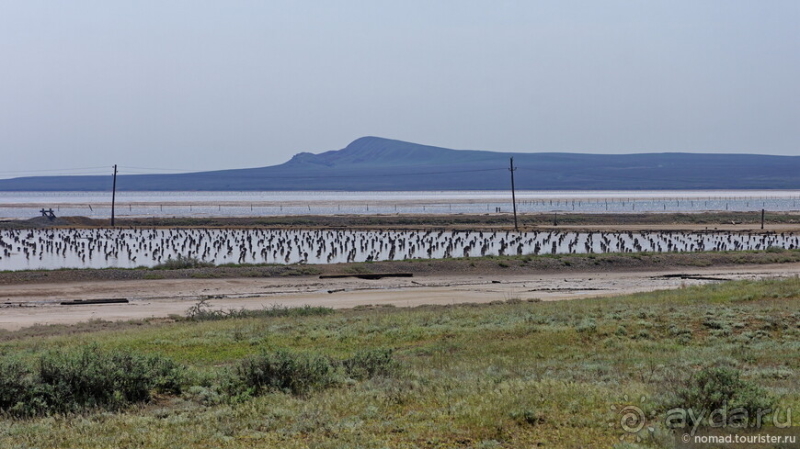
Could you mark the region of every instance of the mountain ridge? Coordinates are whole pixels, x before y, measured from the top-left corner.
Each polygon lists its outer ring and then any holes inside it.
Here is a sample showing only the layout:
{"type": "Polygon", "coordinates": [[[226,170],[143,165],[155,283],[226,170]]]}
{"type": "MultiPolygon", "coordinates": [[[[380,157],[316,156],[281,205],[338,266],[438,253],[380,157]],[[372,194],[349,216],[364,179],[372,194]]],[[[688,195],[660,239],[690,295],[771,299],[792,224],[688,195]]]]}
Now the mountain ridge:
{"type": "MultiPolygon", "coordinates": [[[[283,164],[262,167],[177,174],[137,175],[119,175],[117,190],[169,191],[174,190],[202,191],[221,190],[388,190],[496,190],[509,188],[509,158],[513,157],[517,171],[515,178],[517,188],[532,190],[627,190],[692,189],[800,189],[800,157],[747,154],[687,153],[682,152],[610,154],[561,153],[556,152],[522,153],[451,149],[371,136],[355,139],[343,149],[317,153],[300,152],[283,164]]],[[[42,176],[0,180],[0,191],[100,191],[111,190],[111,176],[42,176]]]]}
{"type": "Polygon", "coordinates": [[[409,165],[426,164],[426,165],[444,163],[443,157],[455,157],[457,153],[489,153],[472,150],[456,150],[445,148],[371,136],[366,136],[355,140],[342,149],[324,152],[319,154],[307,153],[300,153],[292,158],[289,162],[297,160],[329,166],[335,166],[343,164],[361,165],[366,164],[374,164],[377,160],[382,165],[395,164],[399,162],[409,165]],[[431,158],[432,152],[436,152],[436,158],[431,158]]]}

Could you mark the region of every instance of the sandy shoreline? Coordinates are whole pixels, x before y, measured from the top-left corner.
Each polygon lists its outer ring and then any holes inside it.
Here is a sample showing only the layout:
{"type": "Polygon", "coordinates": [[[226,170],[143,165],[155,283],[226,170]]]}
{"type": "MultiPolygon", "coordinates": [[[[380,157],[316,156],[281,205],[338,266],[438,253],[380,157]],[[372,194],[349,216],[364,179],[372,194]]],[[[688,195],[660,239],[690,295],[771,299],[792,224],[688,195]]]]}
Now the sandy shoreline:
{"type": "Polygon", "coordinates": [[[350,308],[362,305],[390,305],[410,307],[426,304],[482,303],[512,299],[548,301],[607,296],[666,289],[730,280],[797,276],[800,271],[800,263],[770,265],[755,265],[646,271],[597,271],[514,274],[495,273],[480,275],[429,273],[407,278],[386,278],[378,280],[367,280],[354,278],[322,279],[317,276],[285,278],[172,279],[150,280],[88,281],[7,285],[0,290],[0,329],[15,330],[37,324],[71,324],[96,319],[115,321],[166,317],[172,314],[182,315],[200,299],[208,299],[212,307],[222,309],[258,309],[277,305],[295,307],[308,305],[336,308],[350,308]],[[124,298],[129,300],[129,304],[77,305],[58,305],[62,300],[124,298]]]}

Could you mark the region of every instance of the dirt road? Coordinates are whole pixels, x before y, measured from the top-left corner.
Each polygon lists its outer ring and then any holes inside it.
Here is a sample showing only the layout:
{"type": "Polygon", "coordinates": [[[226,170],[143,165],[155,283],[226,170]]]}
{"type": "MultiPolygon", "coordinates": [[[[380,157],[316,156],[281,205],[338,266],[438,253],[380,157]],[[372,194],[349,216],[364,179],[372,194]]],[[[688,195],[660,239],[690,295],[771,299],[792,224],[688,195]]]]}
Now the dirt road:
{"type": "Polygon", "coordinates": [[[647,271],[592,271],[533,274],[446,275],[433,273],[406,278],[388,278],[369,280],[353,278],[321,279],[317,276],[281,278],[175,279],[145,280],[83,281],[57,283],[34,283],[3,286],[0,290],[0,329],[14,330],[37,324],[67,324],[96,319],[113,321],[165,317],[171,314],[184,315],[188,309],[200,299],[208,299],[213,308],[228,309],[255,309],[277,305],[296,307],[305,305],[344,308],[370,304],[391,304],[402,306],[480,302],[514,299],[539,299],[545,301],[607,296],[732,280],[796,276],[800,271],[800,263],[773,265],[751,265],[647,271]],[[76,305],[60,305],[61,301],[100,299],[128,299],[128,304],[76,305]]]}

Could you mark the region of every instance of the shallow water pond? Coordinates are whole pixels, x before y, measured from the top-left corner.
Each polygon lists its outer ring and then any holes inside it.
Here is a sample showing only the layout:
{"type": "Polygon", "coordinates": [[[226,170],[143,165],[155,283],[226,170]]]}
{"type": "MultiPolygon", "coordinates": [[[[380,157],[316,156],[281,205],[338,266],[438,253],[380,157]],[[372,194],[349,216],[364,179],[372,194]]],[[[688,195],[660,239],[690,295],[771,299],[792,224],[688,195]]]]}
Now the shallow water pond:
{"type": "Polygon", "coordinates": [[[800,248],[800,238],[794,233],[770,234],[716,232],[560,232],[556,231],[508,232],[297,230],[233,229],[115,229],[92,229],[0,230],[0,270],[79,268],[133,268],[139,266],[151,267],[179,257],[190,257],[216,264],[236,263],[317,264],[372,261],[504,255],[641,252],[760,250],[775,247],[790,249],[800,248]]]}

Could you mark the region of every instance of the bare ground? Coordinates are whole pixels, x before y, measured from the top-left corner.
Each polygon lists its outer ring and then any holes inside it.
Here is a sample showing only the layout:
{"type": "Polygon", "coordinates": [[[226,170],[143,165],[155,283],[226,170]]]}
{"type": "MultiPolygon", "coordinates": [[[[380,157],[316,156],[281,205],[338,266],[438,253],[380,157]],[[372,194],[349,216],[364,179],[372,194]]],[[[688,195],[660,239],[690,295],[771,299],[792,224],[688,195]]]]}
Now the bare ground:
{"type": "Polygon", "coordinates": [[[0,329],[15,330],[38,324],[71,324],[96,319],[111,321],[166,317],[172,314],[184,315],[191,306],[201,299],[208,299],[212,307],[223,309],[256,309],[278,305],[292,307],[309,305],[336,308],[349,308],[366,305],[416,306],[426,304],[441,304],[500,301],[513,299],[545,301],[607,296],[680,287],[729,280],[796,276],[800,271],[800,263],[728,266],[686,269],[666,269],[650,271],[566,270],[536,273],[532,272],[496,271],[484,274],[444,273],[421,273],[412,277],[371,280],[348,278],[321,279],[310,275],[287,278],[272,278],[174,279],[53,282],[12,284],[2,287],[0,294],[0,329]],[[130,300],[127,304],[80,305],[60,305],[61,300],[123,298],[130,300]]]}

